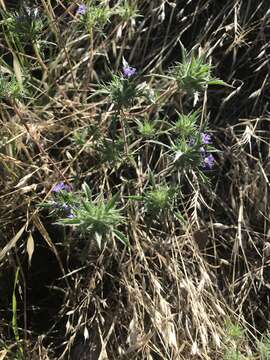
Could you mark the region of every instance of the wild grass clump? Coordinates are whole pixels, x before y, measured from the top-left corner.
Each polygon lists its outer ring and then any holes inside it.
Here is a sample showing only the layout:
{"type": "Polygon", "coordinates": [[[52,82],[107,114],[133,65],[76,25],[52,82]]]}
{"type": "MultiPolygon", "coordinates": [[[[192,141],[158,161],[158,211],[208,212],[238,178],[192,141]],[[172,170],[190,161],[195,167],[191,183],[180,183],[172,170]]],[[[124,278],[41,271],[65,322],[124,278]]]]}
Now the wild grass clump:
{"type": "Polygon", "coordinates": [[[0,164],[1,179],[0,204],[0,300],[1,322],[0,358],[23,359],[191,359],[268,359],[269,341],[268,276],[269,180],[268,50],[269,5],[266,0],[217,3],[213,1],[117,1],[54,2],[43,0],[20,5],[1,1],[0,111],[1,115],[0,164]]]}

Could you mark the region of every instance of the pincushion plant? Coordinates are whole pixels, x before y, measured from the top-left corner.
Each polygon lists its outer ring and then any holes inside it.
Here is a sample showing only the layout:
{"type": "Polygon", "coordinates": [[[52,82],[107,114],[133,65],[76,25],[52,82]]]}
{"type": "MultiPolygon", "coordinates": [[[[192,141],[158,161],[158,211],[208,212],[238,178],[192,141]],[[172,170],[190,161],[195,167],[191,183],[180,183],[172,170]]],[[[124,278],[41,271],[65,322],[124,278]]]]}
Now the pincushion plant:
{"type": "Polygon", "coordinates": [[[157,131],[155,127],[156,126],[156,122],[152,122],[146,121],[143,122],[139,120],[137,120],[138,130],[140,134],[143,138],[149,138],[147,139],[153,138],[157,135],[157,131]]]}
{"type": "Polygon", "coordinates": [[[148,90],[146,83],[139,82],[137,76],[137,69],[130,66],[124,58],[122,59],[123,65],[122,70],[120,74],[113,74],[110,82],[106,84],[100,84],[100,93],[109,96],[110,100],[115,106],[118,112],[126,108],[130,108],[131,106],[135,104],[135,100],[139,100],[140,98],[149,99],[151,96],[148,90]]]}
{"type": "Polygon", "coordinates": [[[124,220],[120,210],[116,207],[118,196],[118,194],[114,195],[110,200],[106,201],[96,198],[95,200],[89,187],[85,182],[82,186],[82,192],[75,193],[70,185],[69,185],[62,182],[55,185],[52,190],[52,191],[56,200],[40,205],[50,210],[52,214],[60,215],[60,219],[56,223],[66,226],[72,226],[77,227],[82,234],[86,237],[85,241],[90,243],[94,238],[99,248],[99,249],[103,248],[107,240],[113,235],[125,245],[129,246],[127,237],[120,231],[117,228],[124,220]]]}
{"type": "MultiPolygon", "coordinates": [[[[171,175],[176,174],[180,175],[183,169],[201,172],[214,166],[214,158],[211,152],[216,150],[211,146],[211,136],[207,133],[200,130],[197,123],[198,111],[186,115],[178,113],[178,118],[173,126],[169,125],[162,130],[155,130],[155,124],[162,124],[162,121],[141,121],[135,118],[135,123],[138,127],[139,133],[132,131],[132,126],[127,119],[123,109],[129,108],[144,95],[147,85],[141,82],[136,69],[132,67],[123,59],[122,74],[112,75],[112,79],[108,85],[101,85],[100,93],[107,95],[116,108],[111,120],[114,125],[113,141],[104,138],[100,144],[95,149],[99,154],[101,162],[106,162],[108,166],[115,166],[118,160],[122,164],[121,147],[126,161],[130,158],[132,164],[136,164],[140,151],[136,150],[130,153],[130,142],[139,135],[143,138],[148,149],[151,143],[165,153],[169,162],[168,169],[172,169],[171,175]],[[117,129],[118,120],[122,128],[123,140],[121,144],[117,129]],[[158,139],[165,136],[169,141],[169,145],[158,139]]],[[[126,245],[129,245],[127,237],[117,229],[124,219],[117,204],[117,195],[113,196],[109,202],[100,197],[94,200],[88,184],[84,183],[82,187],[83,192],[74,193],[63,183],[59,183],[52,190],[56,195],[58,201],[46,204],[55,213],[59,213],[62,217],[58,220],[58,224],[76,227],[83,235],[88,234],[85,240],[95,238],[99,248],[102,248],[112,234],[126,245]]],[[[145,195],[131,195],[128,199],[143,200],[145,211],[154,218],[166,209],[173,208],[173,198],[179,191],[179,184],[175,183],[175,177],[171,177],[170,182],[156,183],[154,168],[150,174],[155,186],[145,189],[145,195]]],[[[208,80],[199,78],[200,83],[206,84],[208,80]]],[[[79,15],[85,15],[81,10],[79,15]]]]}
{"type": "MultiPolygon", "coordinates": [[[[220,60],[214,53],[221,43],[208,38],[222,32],[205,29],[201,40],[194,31],[204,19],[197,19],[206,10],[195,1],[146,2],[118,0],[106,1],[97,0],[72,2],[42,0],[36,3],[39,11],[21,12],[2,8],[7,2],[0,2],[3,12],[1,49],[5,52],[1,61],[2,87],[1,117],[5,119],[1,144],[0,169],[5,190],[15,206],[1,213],[1,223],[12,224],[11,238],[27,212],[26,238],[15,237],[8,245],[16,243],[15,258],[8,246],[8,257],[21,268],[18,287],[20,295],[26,292],[25,323],[21,322],[20,299],[16,311],[18,330],[15,339],[31,359],[37,358],[25,344],[39,332],[31,322],[32,316],[41,312],[32,302],[31,292],[35,285],[23,273],[34,258],[29,272],[43,271],[38,259],[41,236],[57,256],[62,275],[48,265],[44,271],[54,279],[46,287],[46,296],[53,300],[56,292],[64,294],[64,299],[51,317],[54,327],[44,329],[44,344],[40,338],[36,348],[42,352],[46,346],[49,352],[43,358],[73,358],[93,355],[91,347],[104,352],[98,356],[114,359],[129,357],[141,359],[219,358],[246,355],[246,339],[240,342],[223,333],[227,294],[218,290],[220,282],[226,291],[227,280],[233,296],[241,289],[237,304],[242,304],[242,289],[246,287],[251,292],[250,277],[242,273],[241,253],[231,268],[229,251],[246,223],[246,214],[253,206],[243,212],[243,221],[235,200],[231,209],[227,209],[227,192],[223,204],[215,191],[222,186],[224,174],[222,166],[227,150],[218,157],[215,147],[224,148],[225,141],[215,134],[213,122],[219,103],[211,94],[223,95],[225,88],[213,89],[210,85],[223,83],[212,76],[220,60]],[[193,33],[205,51],[205,57],[193,50],[176,57],[180,34],[184,42],[183,26],[192,24],[196,24],[189,33],[188,48],[193,46],[193,33]],[[19,90],[22,86],[31,89],[27,95],[19,90]],[[229,220],[238,218],[239,222],[233,227],[229,220]],[[189,16],[189,9],[195,8],[195,12],[189,16]],[[228,277],[233,269],[233,281],[228,277]],[[19,242],[25,239],[25,248],[19,242]],[[28,32],[24,37],[21,28],[28,32]],[[211,187],[211,177],[216,187],[211,187]],[[34,207],[41,202],[43,207],[34,207]]],[[[241,21],[232,37],[228,25],[231,13],[224,20],[224,45],[233,40],[233,55],[236,62],[238,29],[247,29],[241,21]]],[[[249,176],[248,171],[244,177],[231,176],[237,180],[236,189],[230,189],[232,195],[242,188],[243,207],[249,200],[246,194],[255,194],[244,182],[249,176]]],[[[235,26],[238,19],[238,5],[233,13],[235,26]]],[[[210,21],[214,29],[218,21],[210,21]]],[[[267,354],[267,348],[262,348],[261,353],[267,354]]],[[[249,57],[255,51],[249,47],[249,57]]],[[[251,238],[257,237],[257,228],[251,238]]],[[[247,101],[253,102],[253,94],[247,101]]]]}
{"type": "Polygon", "coordinates": [[[88,32],[89,32],[92,37],[92,34],[94,30],[98,30],[102,31],[102,30],[105,25],[109,20],[111,13],[110,8],[107,6],[103,4],[99,4],[99,6],[93,5],[90,1],[88,5],[82,4],[77,8],[76,13],[79,19],[85,27],[88,32]]]}
{"type": "Polygon", "coordinates": [[[184,91],[193,96],[196,92],[200,93],[204,91],[207,85],[224,85],[225,83],[221,80],[212,77],[212,66],[206,62],[205,56],[203,54],[196,56],[192,50],[189,54],[182,45],[182,61],[175,64],[171,69],[171,75],[175,80],[177,84],[180,91],[184,91]]]}
{"type": "Polygon", "coordinates": [[[20,11],[16,13],[10,14],[4,13],[4,18],[3,23],[9,31],[9,36],[12,37],[17,46],[19,46],[22,44],[25,46],[33,43],[37,43],[41,38],[42,31],[44,28],[44,24],[42,19],[39,13],[38,8],[22,7],[20,11]]]}
{"type": "Polygon", "coordinates": [[[106,202],[103,200],[98,199],[92,200],[92,194],[88,185],[85,182],[82,187],[84,194],[75,200],[75,205],[71,206],[72,218],[68,219],[60,219],[57,223],[64,225],[72,225],[78,227],[83,234],[87,234],[94,237],[99,248],[101,249],[109,236],[114,235],[115,237],[126,245],[128,245],[128,241],[126,236],[121,231],[117,230],[117,226],[122,223],[124,219],[120,213],[120,209],[117,209],[116,204],[118,194],[114,195],[110,200],[106,202]]]}

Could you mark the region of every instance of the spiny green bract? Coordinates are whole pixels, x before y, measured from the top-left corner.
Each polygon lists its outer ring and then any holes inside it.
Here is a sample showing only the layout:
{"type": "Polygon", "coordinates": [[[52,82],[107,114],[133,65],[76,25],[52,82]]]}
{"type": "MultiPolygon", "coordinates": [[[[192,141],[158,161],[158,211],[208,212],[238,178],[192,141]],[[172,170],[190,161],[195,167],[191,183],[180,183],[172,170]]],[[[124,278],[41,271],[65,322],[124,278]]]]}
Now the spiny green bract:
{"type": "Polygon", "coordinates": [[[99,4],[99,6],[93,5],[90,3],[86,8],[86,14],[82,16],[81,20],[84,24],[87,30],[88,30],[92,33],[93,30],[102,30],[105,25],[109,20],[112,13],[109,7],[102,4],[99,4]]]}
{"type": "Polygon", "coordinates": [[[86,127],[85,129],[77,130],[74,132],[72,137],[71,140],[74,145],[80,147],[80,148],[84,146],[87,140],[88,135],[88,130],[86,127]]]}
{"type": "Polygon", "coordinates": [[[197,115],[198,117],[198,112],[194,112],[187,115],[183,114],[179,114],[178,120],[176,122],[174,128],[175,132],[179,134],[181,137],[186,139],[192,136],[193,136],[197,129],[196,123],[197,115]]]}
{"type": "Polygon", "coordinates": [[[132,79],[124,78],[114,74],[109,84],[101,86],[101,92],[105,93],[110,97],[112,102],[116,105],[117,109],[125,108],[129,107],[133,105],[136,98],[144,94],[144,93],[136,84],[132,79]]]}
{"type": "Polygon", "coordinates": [[[83,193],[76,196],[76,206],[71,206],[72,218],[67,218],[58,220],[58,224],[66,225],[72,225],[78,227],[83,233],[87,234],[87,233],[94,237],[100,249],[110,234],[114,234],[116,238],[128,246],[128,240],[116,227],[121,224],[124,218],[121,215],[121,211],[116,207],[116,203],[118,196],[117,194],[108,201],[104,201],[103,199],[92,199],[92,193],[88,185],[85,182],[82,187],[83,193]]]}
{"type": "Polygon", "coordinates": [[[177,62],[171,69],[171,74],[177,83],[179,89],[183,90],[189,94],[193,94],[196,92],[201,92],[205,89],[207,85],[211,84],[220,85],[224,84],[224,82],[214,78],[211,76],[212,66],[206,63],[205,56],[201,55],[196,57],[192,51],[189,55],[184,48],[182,48],[182,62],[177,62]]]}
{"type": "Polygon", "coordinates": [[[160,211],[164,210],[170,206],[175,191],[171,188],[166,185],[156,185],[156,186],[146,192],[144,199],[144,201],[147,212],[154,214],[155,214],[160,211]]]}
{"type": "Polygon", "coordinates": [[[191,145],[186,141],[188,140],[182,139],[180,138],[176,143],[172,143],[172,149],[174,158],[173,159],[174,165],[181,168],[190,168],[194,169],[199,167],[201,165],[202,161],[202,157],[199,149],[200,147],[198,143],[193,146],[189,146],[191,145]]]}
{"type": "Polygon", "coordinates": [[[142,136],[143,137],[147,138],[151,138],[155,136],[156,134],[155,123],[152,123],[148,121],[144,121],[144,122],[137,121],[138,124],[138,128],[139,132],[142,136]]]}
{"type": "Polygon", "coordinates": [[[90,27],[103,27],[109,19],[110,15],[110,11],[109,8],[105,7],[100,7],[92,6],[89,9],[88,13],[87,11],[87,25],[90,27]]]}

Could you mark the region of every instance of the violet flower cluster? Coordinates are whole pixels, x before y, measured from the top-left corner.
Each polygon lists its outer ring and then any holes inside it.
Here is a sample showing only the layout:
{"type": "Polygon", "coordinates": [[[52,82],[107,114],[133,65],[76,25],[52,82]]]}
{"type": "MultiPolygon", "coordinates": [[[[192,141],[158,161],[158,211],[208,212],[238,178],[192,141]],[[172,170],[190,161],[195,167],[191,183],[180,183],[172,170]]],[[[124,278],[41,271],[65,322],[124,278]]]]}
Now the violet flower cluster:
{"type": "Polygon", "coordinates": [[[130,78],[134,76],[134,74],[135,76],[137,71],[136,68],[128,66],[124,66],[126,67],[123,67],[122,72],[123,72],[123,76],[126,78],[130,78]]]}
{"type": "MultiPolygon", "coordinates": [[[[54,194],[58,194],[61,192],[71,192],[72,190],[72,185],[68,184],[63,183],[65,182],[61,182],[57,184],[52,188],[52,192],[56,193],[54,194]]],[[[72,213],[72,209],[69,205],[65,203],[61,204],[58,202],[54,202],[53,206],[57,209],[58,209],[65,212],[68,219],[69,218],[73,218],[74,216],[72,213]]]]}
{"type": "MultiPolygon", "coordinates": [[[[211,154],[207,154],[206,149],[202,146],[200,149],[201,154],[203,163],[203,167],[206,168],[210,169],[214,166],[215,160],[213,155],[211,154]]],[[[204,145],[209,145],[211,142],[211,135],[210,135],[206,133],[202,133],[201,135],[201,139],[204,145]]]]}
{"type": "Polygon", "coordinates": [[[71,192],[72,190],[72,186],[70,185],[65,184],[64,182],[61,182],[57,184],[52,188],[52,192],[57,193],[61,192],[59,191],[64,191],[71,192]]]}
{"type": "Polygon", "coordinates": [[[79,6],[76,12],[76,15],[85,15],[87,11],[87,9],[86,5],[83,4],[79,5],[79,6]]]}
{"type": "Polygon", "coordinates": [[[215,160],[213,155],[211,154],[209,154],[203,158],[203,166],[204,168],[208,168],[210,169],[214,166],[215,160]]]}
{"type": "Polygon", "coordinates": [[[206,133],[203,133],[202,132],[201,137],[203,144],[210,144],[211,142],[211,135],[210,135],[206,133]]]}
{"type": "MultiPolygon", "coordinates": [[[[211,135],[206,133],[201,133],[201,140],[203,144],[204,145],[200,147],[200,152],[202,160],[202,166],[205,168],[212,169],[213,165],[214,167],[215,160],[213,155],[208,153],[207,152],[205,145],[209,145],[211,142],[211,135]]],[[[194,138],[191,138],[188,143],[188,144],[190,147],[194,146],[196,141],[195,140],[194,138]]]]}

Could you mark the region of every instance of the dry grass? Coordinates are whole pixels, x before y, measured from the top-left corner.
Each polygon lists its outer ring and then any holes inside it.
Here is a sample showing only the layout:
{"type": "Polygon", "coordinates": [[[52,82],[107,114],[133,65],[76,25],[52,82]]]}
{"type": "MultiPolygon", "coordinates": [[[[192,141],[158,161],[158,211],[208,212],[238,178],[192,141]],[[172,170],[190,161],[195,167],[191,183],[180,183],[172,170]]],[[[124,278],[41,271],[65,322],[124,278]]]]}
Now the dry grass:
{"type": "MultiPolygon", "coordinates": [[[[0,172],[1,176],[0,205],[0,303],[1,359],[171,359],[226,359],[226,349],[239,349],[246,359],[264,359],[258,352],[256,341],[269,329],[269,112],[269,5],[267,0],[257,1],[245,0],[218,2],[214,0],[170,1],[134,1],[130,17],[125,18],[118,8],[124,1],[111,1],[110,6],[115,12],[105,24],[99,25],[87,33],[75,15],[76,2],[42,0],[38,4],[45,25],[40,35],[43,52],[35,52],[31,46],[18,47],[2,21],[0,75],[15,74],[17,81],[24,81],[26,92],[21,98],[3,97],[0,106],[0,172]],[[204,53],[214,67],[213,73],[231,86],[208,88],[198,102],[202,110],[199,121],[211,129],[216,147],[220,150],[215,168],[209,175],[211,184],[201,182],[197,172],[181,174],[182,198],[173,201],[186,221],[177,220],[170,209],[156,221],[151,223],[139,202],[128,200],[128,196],[145,194],[150,185],[150,167],[159,182],[170,179],[171,164],[165,150],[160,151],[157,143],[137,140],[135,121],[169,120],[175,117],[175,111],[188,113],[193,110],[192,101],[178,93],[169,79],[155,76],[166,74],[175,61],[181,61],[181,41],[188,50],[196,49],[197,53],[204,53]],[[130,248],[123,247],[113,236],[102,251],[93,246],[85,262],[79,261],[83,241],[73,227],[63,229],[38,205],[51,199],[53,185],[60,181],[72,182],[77,190],[85,180],[96,195],[101,194],[106,199],[116,192],[120,193],[120,203],[126,219],[121,229],[129,238],[130,248]],[[120,71],[123,57],[139,70],[141,79],[146,81],[157,96],[154,105],[142,100],[124,112],[126,123],[115,130],[128,138],[112,162],[101,162],[104,148],[112,139],[110,125],[115,112],[108,96],[98,92],[98,82],[109,83],[112,74],[120,71]],[[16,314],[19,338],[14,337],[12,326],[12,294],[17,296],[16,314]],[[239,324],[244,333],[243,337],[230,336],[228,321],[239,324]],[[15,272],[20,268],[18,287],[13,291],[15,272]],[[30,267],[28,256],[33,252],[30,267]]],[[[3,18],[17,6],[0,0],[3,18]]],[[[173,173],[173,182],[179,176],[173,173]]]]}

